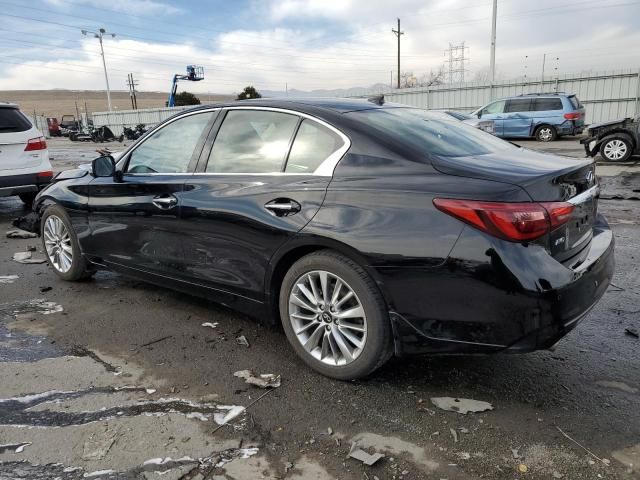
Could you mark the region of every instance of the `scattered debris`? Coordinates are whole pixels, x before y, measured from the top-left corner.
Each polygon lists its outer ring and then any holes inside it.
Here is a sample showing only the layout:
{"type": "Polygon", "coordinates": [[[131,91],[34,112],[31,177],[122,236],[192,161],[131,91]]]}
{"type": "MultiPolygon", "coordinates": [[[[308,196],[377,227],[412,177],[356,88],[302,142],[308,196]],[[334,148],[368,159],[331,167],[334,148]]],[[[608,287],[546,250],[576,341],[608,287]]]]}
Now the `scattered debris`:
{"type": "Polygon", "coordinates": [[[22,453],[25,447],[32,445],[32,442],[22,442],[24,443],[12,444],[0,445],[0,454],[4,453],[8,451],[12,451],[15,453],[22,453]]]}
{"type": "Polygon", "coordinates": [[[89,439],[83,444],[83,450],[82,459],[86,461],[94,460],[94,461],[103,459],[108,453],[115,441],[115,436],[105,438],[99,435],[91,435],[89,439]]]}
{"type": "Polygon", "coordinates": [[[513,458],[516,459],[520,459],[521,457],[518,449],[514,449],[512,448],[511,450],[513,458]]]}
{"type": "Polygon", "coordinates": [[[263,388],[278,388],[281,384],[280,375],[270,374],[261,374],[257,376],[250,370],[242,370],[234,373],[233,376],[245,379],[245,383],[257,386],[263,388]]]}
{"type": "Polygon", "coordinates": [[[215,329],[218,325],[220,323],[216,322],[212,323],[213,322],[205,322],[200,325],[203,327],[207,327],[215,329]]]}
{"type": "Polygon", "coordinates": [[[145,390],[147,394],[152,394],[156,393],[157,390],[152,388],[149,388],[145,389],[145,390]]]}
{"type": "Polygon", "coordinates": [[[217,424],[221,426],[225,425],[229,422],[237,417],[245,411],[245,407],[241,406],[218,406],[218,409],[222,410],[226,410],[226,413],[214,413],[214,420],[217,424]]]}
{"type": "Polygon", "coordinates": [[[32,212],[28,214],[17,218],[12,221],[12,225],[17,228],[24,231],[33,232],[37,230],[37,226],[39,223],[39,216],[36,212],[32,212]]]}
{"type": "Polygon", "coordinates": [[[609,465],[609,460],[605,461],[606,459],[603,460],[581,444],[575,440],[563,431],[560,427],[556,426],[557,430],[564,436],[572,442],[581,448],[590,455],[597,460],[606,465],[609,465]]]}
{"type": "Polygon", "coordinates": [[[615,389],[629,393],[633,394],[638,393],[638,389],[627,384],[623,382],[613,381],[597,381],[596,384],[603,387],[608,388],[615,389]]]}
{"type": "Polygon", "coordinates": [[[552,475],[554,479],[559,479],[563,478],[563,475],[557,471],[553,471],[552,475]]]}
{"type": "Polygon", "coordinates": [[[458,452],[457,455],[461,460],[469,460],[471,457],[471,455],[467,452],[458,452]]]}
{"type": "Polygon", "coordinates": [[[294,464],[290,462],[287,462],[285,465],[285,473],[288,473],[288,471],[294,468],[294,464]]]}
{"type": "Polygon", "coordinates": [[[359,448],[357,442],[352,444],[349,454],[349,457],[353,458],[360,461],[369,466],[371,466],[378,462],[380,459],[384,458],[384,455],[379,453],[371,454],[359,448]]]}
{"type": "Polygon", "coordinates": [[[240,336],[236,338],[236,341],[238,345],[249,347],[250,346],[248,341],[245,336],[240,336]]]}
{"type": "Polygon", "coordinates": [[[27,264],[41,264],[46,262],[46,259],[42,258],[32,258],[32,252],[28,251],[29,252],[15,252],[12,259],[18,263],[27,264]]]}
{"type": "Polygon", "coordinates": [[[15,229],[17,230],[10,230],[6,232],[6,237],[9,238],[20,239],[24,239],[37,238],[36,234],[31,232],[19,229],[15,229]]]}
{"type": "Polygon", "coordinates": [[[170,338],[172,338],[173,335],[167,335],[169,336],[162,337],[160,338],[141,345],[140,346],[141,348],[156,344],[157,343],[161,342],[170,338]]]}
{"type": "Polygon", "coordinates": [[[518,467],[518,471],[521,473],[526,473],[528,472],[528,468],[527,465],[523,464],[519,464],[518,467]]]}
{"type": "Polygon", "coordinates": [[[637,329],[636,329],[632,327],[627,327],[625,330],[625,334],[632,336],[636,338],[640,338],[640,334],[637,329]]]}
{"type": "Polygon", "coordinates": [[[494,407],[490,403],[471,399],[447,397],[432,397],[431,402],[437,407],[443,410],[455,412],[462,414],[482,412],[489,410],[493,410],[494,407]]]}
{"type": "Polygon", "coordinates": [[[0,276],[0,284],[10,284],[12,283],[20,277],[16,275],[7,275],[5,276],[0,276]]]}
{"type": "Polygon", "coordinates": [[[44,286],[46,287],[40,287],[40,291],[41,293],[45,293],[52,290],[52,287],[48,286],[44,286]]]}
{"type": "Polygon", "coordinates": [[[458,441],[458,436],[456,430],[452,428],[450,428],[450,433],[451,433],[454,440],[454,443],[457,443],[458,441]]]}

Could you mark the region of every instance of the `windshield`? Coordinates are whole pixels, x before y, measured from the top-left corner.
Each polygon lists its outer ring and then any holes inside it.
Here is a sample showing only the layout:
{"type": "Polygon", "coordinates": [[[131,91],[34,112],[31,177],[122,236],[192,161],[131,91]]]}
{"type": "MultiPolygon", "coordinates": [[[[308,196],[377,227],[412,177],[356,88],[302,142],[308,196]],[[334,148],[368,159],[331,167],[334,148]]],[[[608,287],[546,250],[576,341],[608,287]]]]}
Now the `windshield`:
{"type": "Polygon", "coordinates": [[[386,108],[364,110],[347,113],[347,115],[359,117],[375,128],[400,138],[402,141],[430,154],[448,157],[458,157],[488,154],[518,148],[513,145],[476,128],[455,120],[444,119],[442,115],[437,115],[424,110],[412,108],[386,108]]]}

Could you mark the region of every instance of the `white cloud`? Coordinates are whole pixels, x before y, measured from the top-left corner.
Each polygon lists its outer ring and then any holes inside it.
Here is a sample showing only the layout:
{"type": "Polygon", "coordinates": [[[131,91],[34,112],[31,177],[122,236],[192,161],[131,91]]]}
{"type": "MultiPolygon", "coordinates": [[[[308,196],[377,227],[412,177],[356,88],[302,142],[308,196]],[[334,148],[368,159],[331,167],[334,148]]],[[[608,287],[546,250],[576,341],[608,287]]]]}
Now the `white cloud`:
{"type": "MultiPolygon", "coordinates": [[[[397,12],[402,18],[402,71],[412,71],[418,76],[442,65],[445,59],[444,52],[450,42],[465,40],[469,49],[468,79],[488,66],[490,25],[489,0],[440,0],[429,3],[422,0],[368,0],[365,8],[361,1],[266,0],[252,5],[249,17],[257,19],[245,27],[210,37],[210,42],[192,43],[188,36],[171,44],[129,40],[122,36],[105,40],[106,57],[112,89],[125,89],[126,74],[131,71],[140,80],[140,90],[168,91],[173,74],[183,72],[186,65],[193,63],[205,65],[205,80],[197,83],[182,82],[180,88],[195,92],[233,93],[252,83],[259,89],[284,90],[285,85],[300,90],[344,88],[390,82],[390,72],[396,69],[396,38],[391,32],[397,12]]],[[[597,16],[592,12],[577,9],[557,15],[521,14],[528,9],[544,9],[552,0],[540,0],[541,5],[526,8],[517,0],[503,0],[498,27],[497,69],[505,79],[523,75],[536,76],[540,73],[543,54],[547,54],[547,72],[553,73],[557,65],[560,73],[640,66],[640,53],[626,47],[640,43],[640,33],[635,26],[638,9],[615,9],[619,15],[597,16]]],[[[43,62],[23,62],[29,55],[11,52],[11,58],[0,57],[0,89],[44,88],[103,89],[104,81],[97,43],[94,39],[82,38],[77,49],[49,49],[50,60],[43,62]],[[19,63],[23,66],[2,64],[3,60],[19,63]]],[[[162,31],[162,19],[158,18],[158,30],[162,31]]],[[[110,8],[121,1],[112,0],[110,8]]]]}
{"type": "Polygon", "coordinates": [[[59,7],[73,7],[73,5],[79,5],[83,4],[100,8],[107,8],[111,10],[128,13],[144,12],[145,14],[152,15],[154,14],[167,15],[183,13],[182,9],[170,4],[161,2],[154,0],[111,0],[105,3],[103,0],[74,0],[72,3],[65,0],[44,0],[49,4],[59,7]]]}

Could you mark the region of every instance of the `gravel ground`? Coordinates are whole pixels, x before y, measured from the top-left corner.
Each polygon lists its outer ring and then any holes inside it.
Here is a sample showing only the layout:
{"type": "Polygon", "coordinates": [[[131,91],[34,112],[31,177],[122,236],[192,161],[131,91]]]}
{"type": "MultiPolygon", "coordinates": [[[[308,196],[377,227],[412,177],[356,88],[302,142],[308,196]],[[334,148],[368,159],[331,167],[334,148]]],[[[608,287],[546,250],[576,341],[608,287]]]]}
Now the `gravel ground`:
{"type": "MultiPolygon", "coordinates": [[[[636,479],[640,462],[640,340],[625,333],[626,328],[640,328],[640,271],[637,267],[640,238],[640,202],[632,200],[634,189],[640,189],[640,168],[608,165],[598,168],[608,200],[600,200],[601,211],[608,217],[616,236],[617,269],[613,285],[586,319],[554,350],[525,355],[459,356],[395,359],[364,382],[335,382],[310,371],[295,357],[282,332],[209,302],[102,271],[85,283],[62,283],[46,264],[24,265],[11,261],[12,254],[34,245],[42,258],[40,239],[0,239],[0,276],[18,276],[0,282],[0,479],[79,479],[84,477],[122,479],[404,479],[636,479]],[[442,396],[463,397],[492,403],[492,411],[463,415],[438,409],[429,399],[442,396]],[[232,373],[244,369],[281,375],[281,387],[268,391],[246,384],[232,373]],[[368,451],[386,455],[371,467],[347,456],[353,442],[368,451]],[[247,408],[224,426],[218,424],[233,406],[247,408]],[[235,343],[239,334],[248,338],[249,348],[235,343]]],[[[56,171],[93,159],[95,146],[55,139],[49,143],[56,171]]],[[[11,219],[25,212],[17,199],[0,198],[0,233],[10,228],[11,219]]],[[[561,150],[563,154],[582,157],[575,140],[552,143],[521,142],[528,147],[561,150]]]]}

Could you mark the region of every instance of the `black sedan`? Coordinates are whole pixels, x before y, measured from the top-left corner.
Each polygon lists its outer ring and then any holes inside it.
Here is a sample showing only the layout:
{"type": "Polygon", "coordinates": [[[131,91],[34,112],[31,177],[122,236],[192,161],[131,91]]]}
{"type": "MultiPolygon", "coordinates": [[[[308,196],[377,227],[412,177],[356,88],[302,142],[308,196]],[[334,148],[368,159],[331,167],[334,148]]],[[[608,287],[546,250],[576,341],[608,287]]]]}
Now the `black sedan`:
{"type": "Polygon", "coordinates": [[[525,150],[455,120],[378,100],[346,100],[252,101],[200,107],[179,113],[151,130],[114,161],[110,156],[94,160],[92,169],[61,172],[34,204],[46,253],[55,272],[66,281],[87,278],[98,268],[109,268],[153,283],[209,298],[254,316],[281,323],[294,350],[311,368],[337,379],[352,379],[370,374],[394,354],[524,352],[551,347],[579,322],[604,293],[614,271],[613,236],[605,220],[597,211],[598,187],[593,160],[568,159],[525,150]]]}

